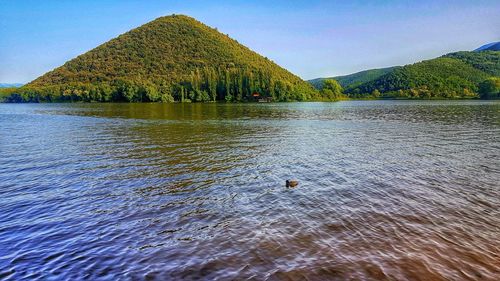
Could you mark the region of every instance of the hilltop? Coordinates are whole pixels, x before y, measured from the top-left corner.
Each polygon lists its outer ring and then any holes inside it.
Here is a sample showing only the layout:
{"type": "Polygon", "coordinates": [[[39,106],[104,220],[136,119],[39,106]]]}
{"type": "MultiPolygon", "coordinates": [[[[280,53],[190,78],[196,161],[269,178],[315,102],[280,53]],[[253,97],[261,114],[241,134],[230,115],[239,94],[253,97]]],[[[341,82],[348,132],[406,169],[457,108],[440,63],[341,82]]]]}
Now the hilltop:
{"type": "Polygon", "coordinates": [[[321,92],[315,90],[311,85],[264,57],[256,53],[227,36],[190,17],[182,15],[172,15],[159,18],[119,36],[67,62],[61,66],[35,79],[7,98],[8,101],[130,101],[135,102],[148,101],[215,101],[219,100],[234,101],[251,101],[257,95],[278,101],[299,100],[322,100],[321,92]]]}

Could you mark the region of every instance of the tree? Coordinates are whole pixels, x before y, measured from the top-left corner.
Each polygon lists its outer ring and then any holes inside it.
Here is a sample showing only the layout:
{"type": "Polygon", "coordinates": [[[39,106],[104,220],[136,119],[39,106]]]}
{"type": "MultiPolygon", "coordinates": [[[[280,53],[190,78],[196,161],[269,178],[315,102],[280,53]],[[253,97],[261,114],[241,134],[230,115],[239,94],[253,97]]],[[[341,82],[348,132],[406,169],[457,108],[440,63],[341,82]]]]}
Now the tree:
{"type": "Polygon", "coordinates": [[[340,98],[342,95],[343,90],[341,86],[336,80],[332,79],[325,79],[323,82],[323,86],[321,92],[323,96],[329,99],[334,100],[340,98]]]}
{"type": "Polygon", "coordinates": [[[500,98],[500,77],[492,77],[485,80],[479,84],[479,94],[481,99],[491,99],[500,98]]]}

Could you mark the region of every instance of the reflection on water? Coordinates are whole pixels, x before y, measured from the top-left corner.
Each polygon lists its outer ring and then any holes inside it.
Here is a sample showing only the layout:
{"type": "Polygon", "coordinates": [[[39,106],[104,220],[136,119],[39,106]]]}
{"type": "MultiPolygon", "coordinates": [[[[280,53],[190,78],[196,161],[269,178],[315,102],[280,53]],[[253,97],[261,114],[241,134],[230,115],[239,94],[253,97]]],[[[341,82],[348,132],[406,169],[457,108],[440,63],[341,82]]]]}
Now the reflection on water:
{"type": "Polygon", "coordinates": [[[0,105],[0,279],[174,279],[340,280],[351,279],[384,280],[500,280],[500,103],[472,101],[370,101],[366,102],[263,104],[68,104],[0,105]],[[284,188],[285,179],[299,179],[300,185],[293,189],[284,188]]]}

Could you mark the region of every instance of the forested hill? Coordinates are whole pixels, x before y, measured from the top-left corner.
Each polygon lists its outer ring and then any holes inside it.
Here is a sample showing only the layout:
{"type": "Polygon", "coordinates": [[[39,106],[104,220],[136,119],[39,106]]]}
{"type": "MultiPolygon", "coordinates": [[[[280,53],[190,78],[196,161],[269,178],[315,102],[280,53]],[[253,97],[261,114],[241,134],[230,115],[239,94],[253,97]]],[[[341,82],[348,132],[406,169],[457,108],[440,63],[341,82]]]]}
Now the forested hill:
{"type": "Polygon", "coordinates": [[[472,98],[476,97],[493,98],[500,97],[500,51],[482,51],[480,52],[461,52],[451,53],[435,59],[428,60],[398,68],[373,80],[346,90],[346,94],[351,97],[370,97],[419,98],[472,98]]]}
{"type": "Polygon", "coordinates": [[[223,34],[190,17],[181,15],[174,15],[159,18],[113,39],[49,72],[7,96],[6,101],[48,102],[53,101],[130,101],[134,102],[147,101],[214,101],[218,100],[235,101],[245,101],[265,97],[277,101],[300,100],[323,100],[320,92],[314,89],[310,84],[223,34]]]}
{"type": "Polygon", "coordinates": [[[371,69],[362,71],[347,75],[325,78],[318,78],[307,81],[312,84],[316,89],[321,89],[324,79],[334,79],[345,89],[353,88],[362,84],[363,83],[371,81],[376,79],[383,75],[388,73],[401,66],[390,67],[377,69],[371,69]]]}

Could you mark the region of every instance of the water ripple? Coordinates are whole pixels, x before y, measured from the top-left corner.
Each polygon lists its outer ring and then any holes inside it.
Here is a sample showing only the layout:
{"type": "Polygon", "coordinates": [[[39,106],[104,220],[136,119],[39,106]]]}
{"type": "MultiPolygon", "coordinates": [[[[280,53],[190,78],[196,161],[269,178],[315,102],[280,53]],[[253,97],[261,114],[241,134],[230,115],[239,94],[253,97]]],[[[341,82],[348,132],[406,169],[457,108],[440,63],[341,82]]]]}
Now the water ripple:
{"type": "Polygon", "coordinates": [[[236,279],[287,280],[500,280],[500,102],[475,101],[369,101],[365,102],[265,104],[68,104],[0,105],[0,279],[14,280],[83,279],[232,280],[236,279]],[[291,190],[284,187],[284,180],[298,178],[300,186],[291,190]]]}

